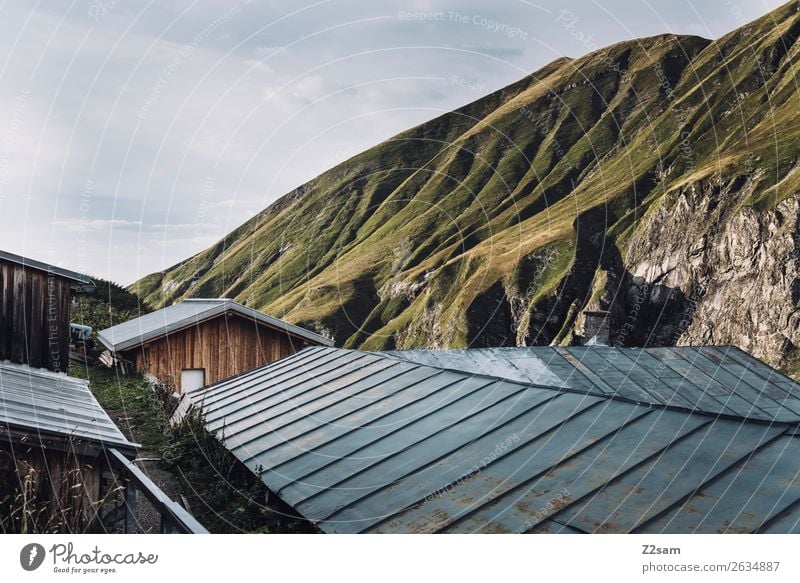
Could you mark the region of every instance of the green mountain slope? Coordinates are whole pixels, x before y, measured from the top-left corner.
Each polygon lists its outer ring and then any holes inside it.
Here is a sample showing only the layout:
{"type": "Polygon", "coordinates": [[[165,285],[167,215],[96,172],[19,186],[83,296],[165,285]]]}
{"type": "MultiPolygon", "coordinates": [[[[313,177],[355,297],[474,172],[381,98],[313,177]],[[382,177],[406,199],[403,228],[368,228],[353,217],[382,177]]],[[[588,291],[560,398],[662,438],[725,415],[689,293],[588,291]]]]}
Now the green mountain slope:
{"type": "Polygon", "coordinates": [[[566,343],[582,332],[583,308],[611,309],[618,343],[734,343],[791,369],[800,337],[795,320],[800,286],[796,278],[800,128],[797,76],[800,14],[793,2],[714,42],[695,37],[665,35],[621,43],[574,60],[562,58],[507,88],[401,134],[341,164],[290,193],[202,253],[134,284],[135,291],[154,307],[186,297],[225,296],[333,336],[339,345],[376,348],[566,343]]]}

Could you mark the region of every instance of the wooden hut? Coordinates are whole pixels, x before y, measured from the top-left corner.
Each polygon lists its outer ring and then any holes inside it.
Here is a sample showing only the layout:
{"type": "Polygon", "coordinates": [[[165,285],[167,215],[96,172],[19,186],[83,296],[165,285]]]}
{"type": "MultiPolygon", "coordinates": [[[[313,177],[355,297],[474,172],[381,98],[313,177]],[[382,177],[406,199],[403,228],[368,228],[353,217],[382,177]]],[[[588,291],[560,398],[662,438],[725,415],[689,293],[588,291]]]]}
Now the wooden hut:
{"type": "Polygon", "coordinates": [[[115,489],[114,480],[109,480],[110,470],[107,448],[115,448],[129,457],[135,457],[137,446],[129,441],[120,431],[90,392],[87,381],[49,371],[3,362],[0,366],[0,477],[4,490],[2,513],[3,529],[11,532],[40,531],[71,532],[102,529],[101,510],[104,498],[115,489]]]}
{"type": "Polygon", "coordinates": [[[320,335],[249,308],[229,299],[188,299],[173,305],[101,331],[97,337],[116,361],[130,363],[139,371],[151,375],[160,382],[173,386],[179,395],[262,366],[313,345],[333,346],[332,341],[320,335]]]}
{"type": "Polygon", "coordinates": [[[4,360],[59,372],[66,372],[69,364],[70,324],[69,313],[71,296],[75,291],[91,284],[89,278],[74,272],[0,250],[0,361],[4,360]]]}
{"type": "Polygon", "coordinates": [[[170,499],[130,461],[137,456],[138,445],[127,439],[91,393],[88,381],[49,371],[6,362],[0,364],[0,532],[30,533],[43,532],[135,532],[139,530],[135,519],[138,494],[142,494],[161,519],[161,532],[202,533],[206,531],[185,509],[170,499]]]}

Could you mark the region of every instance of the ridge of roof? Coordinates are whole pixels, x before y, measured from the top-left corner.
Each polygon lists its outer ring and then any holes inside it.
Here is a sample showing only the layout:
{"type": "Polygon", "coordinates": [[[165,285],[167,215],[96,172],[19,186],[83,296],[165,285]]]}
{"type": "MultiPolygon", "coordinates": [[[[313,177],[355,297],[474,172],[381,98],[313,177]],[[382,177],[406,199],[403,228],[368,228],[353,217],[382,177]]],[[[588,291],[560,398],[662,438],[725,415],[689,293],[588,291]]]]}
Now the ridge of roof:
{"type": "Polygon", "coordinates": [[[667,408],[671,410],[765,423],[800,423],[800,384],[737,347],[727,346],[686,347],[620,348],[603,346],[561,347],[513,347],[437,350],[424,349],[377,351],[376,354],[452,371],[534,386],[611,398],[650,407],[667,408]],[[486,368],[463,368],[464,360],[452,359],[450,365],[441,363],[448,354],[467,352],[480,353],[486,351],[518,352],[536,357],[551,350],[555,355],[566,354],[571,360],[559,364],[559,370],[554,371],[550,360],[544,364],[564,383],[559,385],[494,375],[485,372],[486,368]],[[630,358],[625,352],[644,352],[649,356],[666,353],[676,356],[672,360],[685,362],[670,365],[659,363],[668,378],[662,379],[643,369],[635,371],[637,377],[647,373],[665,387],[652,387],[647,391],[630,379],[632,372],[622,373],[608,361],[602,361],[605,376],[615,378],[622,376],[622,380],[606,382],[581,360],[570,354],[569,350],[597,354],[619,352],[624,358],[630,358]],[[737,362],[727,364],[738,368],[734,374],[724,368],[724,361],[719,363],[717,370],[713,372],[696,367],[686,359],[686,352],[697,351],[696,360],[706,357],[702,352],[717,349],[731,350],[768,371],[769,378],[763,379],[753,370],[738,371],[744,364],[737,362]],[[748,372],[753,375],[762,386],[757,388],[743,380],[748,372]],[[729,378],[733,386],[725,386],[715,375],[729,378]],[[662,392],[671,391],[669,397],[656,398],[657,390],[662,392]],[[786,393],[782,400],[772,396],[779,391],[786,393]],[[432,364],[425,356],[431,354],[438,356],[432,364]],[[688,364],[683,375],[675,371],[688,364]],[[638,391],[630,390],[630,385],[637,385],[638,391]],[[625,382],[629,388],[622,393],[625,382]],[[727,395],[722,393],[722,389],[729,389],[727,395]],[[794,394],[786,387],[790,384],[794,394]],[[776,377],[771,383],[769,377],[776,377]]]}
{"type": "MultiPolygon", "coordinates": [[[[203,402],[203,396],[210,394],[220,385],[227,385],[242,379],[244,383],[251,377],[255,377],[278,364],[285,364],[286,360],[310,351],[322,349],[333,352],[370,355],[399,362],[411,363],[421,367],[443,371],[458,375],[465,379],[478,378],[515,385],[572,394],[591,396],[654,409],[660,409],[693,415],[701,415],[706,417],[762,424],[782,424],[788,427],[800,427],[800,415],[791,420],[782,420],[729,413],[722,411],[712,411],[698,407],[692,407],[646,400],[639,400],[617,393],[609,393],[596,389],[575,388],[567,385],[559,386],[507,378],[482,372],[467,371],[457,368],[428,364],[402,358],[394,354],[398,351],[367,351],[325,346],[309,346],[292,355],[235,376],[222,380],[186,395],[187,402],[203,402]]],[[[609,347],[589,347],[592,349],[609,347]]]]}
{"type": "Polygon", "coordinates": [[[211,299],[195,298],[192,300],[185,300],[102,330],[98,334],[98,340],[108,349],[113,352],[130,349],[141,344],[225,313],[231,311],[248,318],[252,318],[265,325],[321,345],[329,346],[333,345],[333,341],[309,330],[268,315],[230,299],[222,298],[211,299]]]}
{"type": "Polygon", "coordinates": [[[183,302],[196,302],[201,303],[205,302],[210,303],[219,303],[230,302],[235,301],[231,298],[186,298],[180,301],[183,302]]]}

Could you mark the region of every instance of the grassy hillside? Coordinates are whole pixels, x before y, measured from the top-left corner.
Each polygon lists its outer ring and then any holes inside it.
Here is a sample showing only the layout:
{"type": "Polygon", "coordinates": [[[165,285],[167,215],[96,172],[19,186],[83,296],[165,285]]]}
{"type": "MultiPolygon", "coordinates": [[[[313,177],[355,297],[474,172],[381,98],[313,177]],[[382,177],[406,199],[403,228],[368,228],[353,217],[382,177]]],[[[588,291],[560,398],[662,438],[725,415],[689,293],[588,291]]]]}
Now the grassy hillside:
{"type": "MultiPolygon", "coordinates": [[[[403,133],[339,165],[293,191],[205,251],[165,271],[142,278],[132,289],[155,307],[189,296],[231,296],[261,310],[334,336],[339,345],[372,348],[567,343],[580,328],[579,310],[589,305],[628,310],[632,273],[643,266],[641,236],[652,228],[652,217],[695,191],[716,191],[712,210],[692,217],[693,237],[712,236],[720,227],[716,220],[744,209],[771,214],[783,200],[797,194],[800,141],[797,83],[800,17],[794,2],[714,42],[696,37],[665,35],[620,43],[575,60],[562,58],[509,87],[403,133]]],[[[638,318],[636,340],[651,338],[658,314],[638,318]]],[[[682,233],[661,234],[655,243],[662,251],[688,243],[682,233]]],[[[664,305],[648,299],[647,309],[664,311],[664,305]]],[[[667,271],[647,283],[660,286],[667,271]]]]}
{"type": "Polygon", "coordinates": [[[83,294],[76,296],[74,305],[71,311],[72,322],[93,327],[94,334],[104,329],[152,311],[151,307],[136,294],[115,283],[99,278],[91,278],[97,289],[91,294],[83,294]]]}

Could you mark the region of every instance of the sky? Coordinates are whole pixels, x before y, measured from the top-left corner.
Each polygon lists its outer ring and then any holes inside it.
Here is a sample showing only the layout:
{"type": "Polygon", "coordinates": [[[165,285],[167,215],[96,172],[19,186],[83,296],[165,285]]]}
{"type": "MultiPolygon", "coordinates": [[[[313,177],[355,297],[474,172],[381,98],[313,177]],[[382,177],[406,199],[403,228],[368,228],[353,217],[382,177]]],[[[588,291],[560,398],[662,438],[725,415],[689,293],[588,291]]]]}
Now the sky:
{"type": "Polygon", "coordinates": [[[773,0],[606,0],[602,1],[566,0],[395,0],[188,1],[87,0],[38,2],[7,0],[0,6],[0,221],[0,249],[126,284],[202,251],[287,192],[338,163],[406,129],[454,109],[513,82],[561,56],[576,57],[621,40],[670,32],[716,38],[783,4],[773,0]]]}

